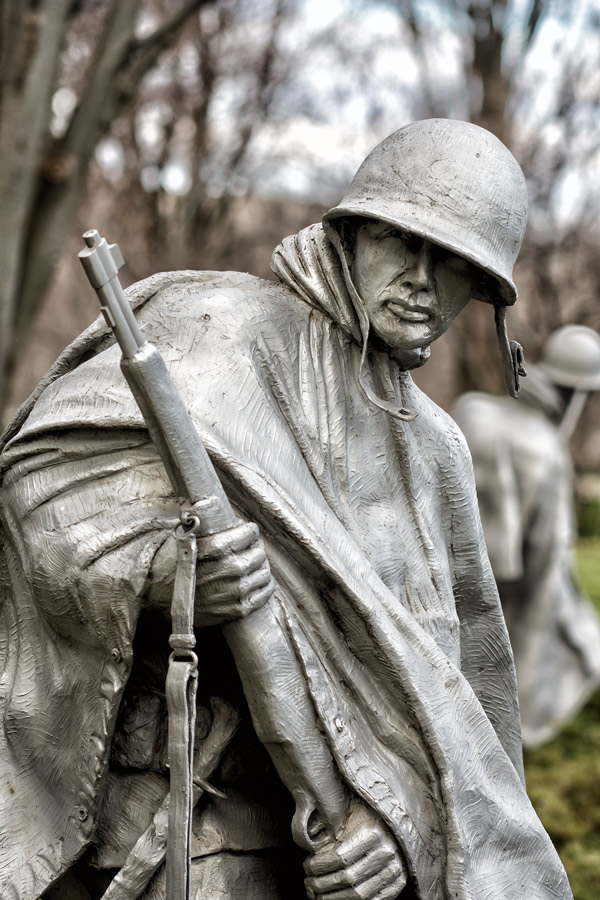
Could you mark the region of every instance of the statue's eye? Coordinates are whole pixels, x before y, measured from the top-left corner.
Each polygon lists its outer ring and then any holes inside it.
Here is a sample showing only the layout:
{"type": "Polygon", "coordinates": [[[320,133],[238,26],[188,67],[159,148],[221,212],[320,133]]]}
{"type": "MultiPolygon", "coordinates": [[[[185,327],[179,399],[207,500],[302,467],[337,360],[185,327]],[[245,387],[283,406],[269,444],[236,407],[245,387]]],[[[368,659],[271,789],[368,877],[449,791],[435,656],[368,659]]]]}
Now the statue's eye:
{"type": "Polygon", "coordinates": [[[471,272],[474,268],[472,264],[467,260],[450,251],[443,248],[439,248],[437,256],[439,261],[441,261],[446,265],[454,270],[454,271],[466,274],[471,272]]]}
{"type": "Polygon", "coordinates": [[[386,238],[391,238],[400,240],[407,241],[412,237],[409,233],[401,229],[394,228],[386,229],[382,236],[386,238]]]}
{"type": "Polygon", "coordinates": [[[417,252],[422,244],[422,238],[403,229],[390,227],[381,233],[381,239],[388,239],[388,238],[399,241],[411,252],[417,252]]]}

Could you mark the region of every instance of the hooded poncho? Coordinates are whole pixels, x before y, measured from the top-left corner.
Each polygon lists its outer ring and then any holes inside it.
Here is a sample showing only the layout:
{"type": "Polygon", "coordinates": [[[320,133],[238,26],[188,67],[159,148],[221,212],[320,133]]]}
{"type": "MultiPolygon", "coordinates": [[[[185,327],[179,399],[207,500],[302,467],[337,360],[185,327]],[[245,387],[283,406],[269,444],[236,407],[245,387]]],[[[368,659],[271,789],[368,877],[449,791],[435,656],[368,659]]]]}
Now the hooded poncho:
{"type": "MultiPolygon", "coordinates": [[[[276,284],[242,274],[181,272],[158,275],[128,290],[143,332],[161,351],[236,509],[260,525],[277,585],[275,602],[304,675],[318,723],[345,784],[380,816],[399,842],[415,896],[422,900],[564,900],[571,896],[564,871],[526,796],[522,779],[520,737],[513,663],[479,521],[468,451],[459,431],[384,351],[362,353],[363,332],[337,255],[319,225],[283,242],[273,256],[276,284]],[[407,422],[385,410],[410,409],[417,417],[407,422]]],[[[1,732],[0,896],[32,900],[83,851],[93,832],[118,704],[131,667],[133,637],[154,556],[177,518],[177,504],[119,368],[119,353],[102,322],[97,322],[64,353],[5,435],[2,469],[3,562],[1,732]]],[[[254,711],[257,733],[269,728],[254,711]]]]}

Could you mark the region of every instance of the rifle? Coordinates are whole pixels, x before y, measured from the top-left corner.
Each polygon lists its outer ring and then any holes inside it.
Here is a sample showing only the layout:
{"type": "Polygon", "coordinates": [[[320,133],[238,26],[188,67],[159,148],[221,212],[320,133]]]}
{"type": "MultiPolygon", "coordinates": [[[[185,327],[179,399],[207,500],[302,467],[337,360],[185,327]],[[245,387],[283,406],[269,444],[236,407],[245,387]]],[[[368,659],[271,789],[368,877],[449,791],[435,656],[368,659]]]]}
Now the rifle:
{"type": "MultiPolygon", "coordinates": [[[[210,535],[233,527],[239,523],[195,426],[169,374],[160,352],[144,338],[118,279],[118,269],[125,263],[117,244],[110,245],[93,229],[82,235],[86,246],[79,254],[83,267],[99,298],[102,311],[122,350],[121,367],[182,507],[180,524],[176,530],[178,553],[172,608],[171,654],[167,682],[169,722],[169,757],[171,774],[167,856],[167,897],[171,900],[186,900],[189,896],[190,836],[191,832],[193,739],[197,669],[193,623],[197,535],[210,535]]],[[[348,795],[342,784],[329,751],[315,724],[315,716],[300,667],[270,601],[246,617],[221,626],[243,683],[257,684],[263,697],[276,697],[281,690],[282,669],[289,692],[300,699],[295,705],[293,731],[307,740],[304,754],[288,734],[284,751],[277,747],[272,760],[297,804],[292,826],[295,842],[311,851],[335,839],[347,813],[348,795]]]]}

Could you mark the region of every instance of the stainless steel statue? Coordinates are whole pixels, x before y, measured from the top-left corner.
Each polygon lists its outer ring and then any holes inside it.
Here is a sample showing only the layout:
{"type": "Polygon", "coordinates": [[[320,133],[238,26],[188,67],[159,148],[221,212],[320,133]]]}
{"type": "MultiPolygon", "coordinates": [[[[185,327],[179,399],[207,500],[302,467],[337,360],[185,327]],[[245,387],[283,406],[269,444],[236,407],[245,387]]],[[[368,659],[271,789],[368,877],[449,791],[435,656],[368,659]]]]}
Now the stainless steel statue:
{"type": "MultiPolygon", "coordinates": [[[[523,175],[510,153],[488,132],[463,122],[430,119],[396,131],[366,158],[342,202],[317,225],[283,241],[273,254],[274,283],[237,273],[185,272],[156,275],[127,292],[142,336],[158,348],[241,523],[198,540],[194,620],[198,662],[190,894],[193,898],[276,898],[534,900],[571,897],[564,871],[524,792],[514,666],[479,520],[468,452],[457,426],[414,386],[409,373],[473,297],[493,304],[509,390],[517,392],[521,349],[506,338],[504,308],[517,298],[511,275],[526,221],[523,175]]],[[[48,898],[165,897],[161,816],[169,789],[165,685],[180,503],[119,366],[120,353],[108,325],[99,320],[65,351],[4,435],[2,458],[2,703],[0,821],[1,897],[33,900],[46,890],[48,898]],[[158,868],[146,886],[135,876],[153,854],[158,868]]]]}
{"type": "Polygon", "coordinates": [[[481,516],[490,559],[497,582],[515,658],[524,744],[534,747],[552,738],[566,721],[577,711],[600,684],[600,623],[591,604],[581,594],[573,578],[572,545],[576,535],[573,519],[573,474],[568,442],[590,391],[600,390],[600,337],[588,327],[571,325],[554,332],[545,345],[540,364],[531,367],[518,402],[477,392],[466,394],[459,400],[453,413],[466,437],[472,453],[481,516]]]}

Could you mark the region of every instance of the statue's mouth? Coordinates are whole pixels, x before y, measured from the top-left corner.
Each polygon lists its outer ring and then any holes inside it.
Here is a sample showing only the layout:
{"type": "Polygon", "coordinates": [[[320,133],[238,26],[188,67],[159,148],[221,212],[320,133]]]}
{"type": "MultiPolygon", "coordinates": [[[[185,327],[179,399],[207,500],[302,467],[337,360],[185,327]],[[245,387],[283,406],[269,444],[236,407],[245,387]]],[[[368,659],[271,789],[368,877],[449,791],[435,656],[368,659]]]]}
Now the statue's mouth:
{"type": "Polygon", "coordinates": [[[388,301],[387,306],[389,310],[397,317],[407,321],[423,323],[428,321],[431,317],[430,311],[423,307],[417,306],[409,306],[399,300],[395,299],[388,301]]]}

